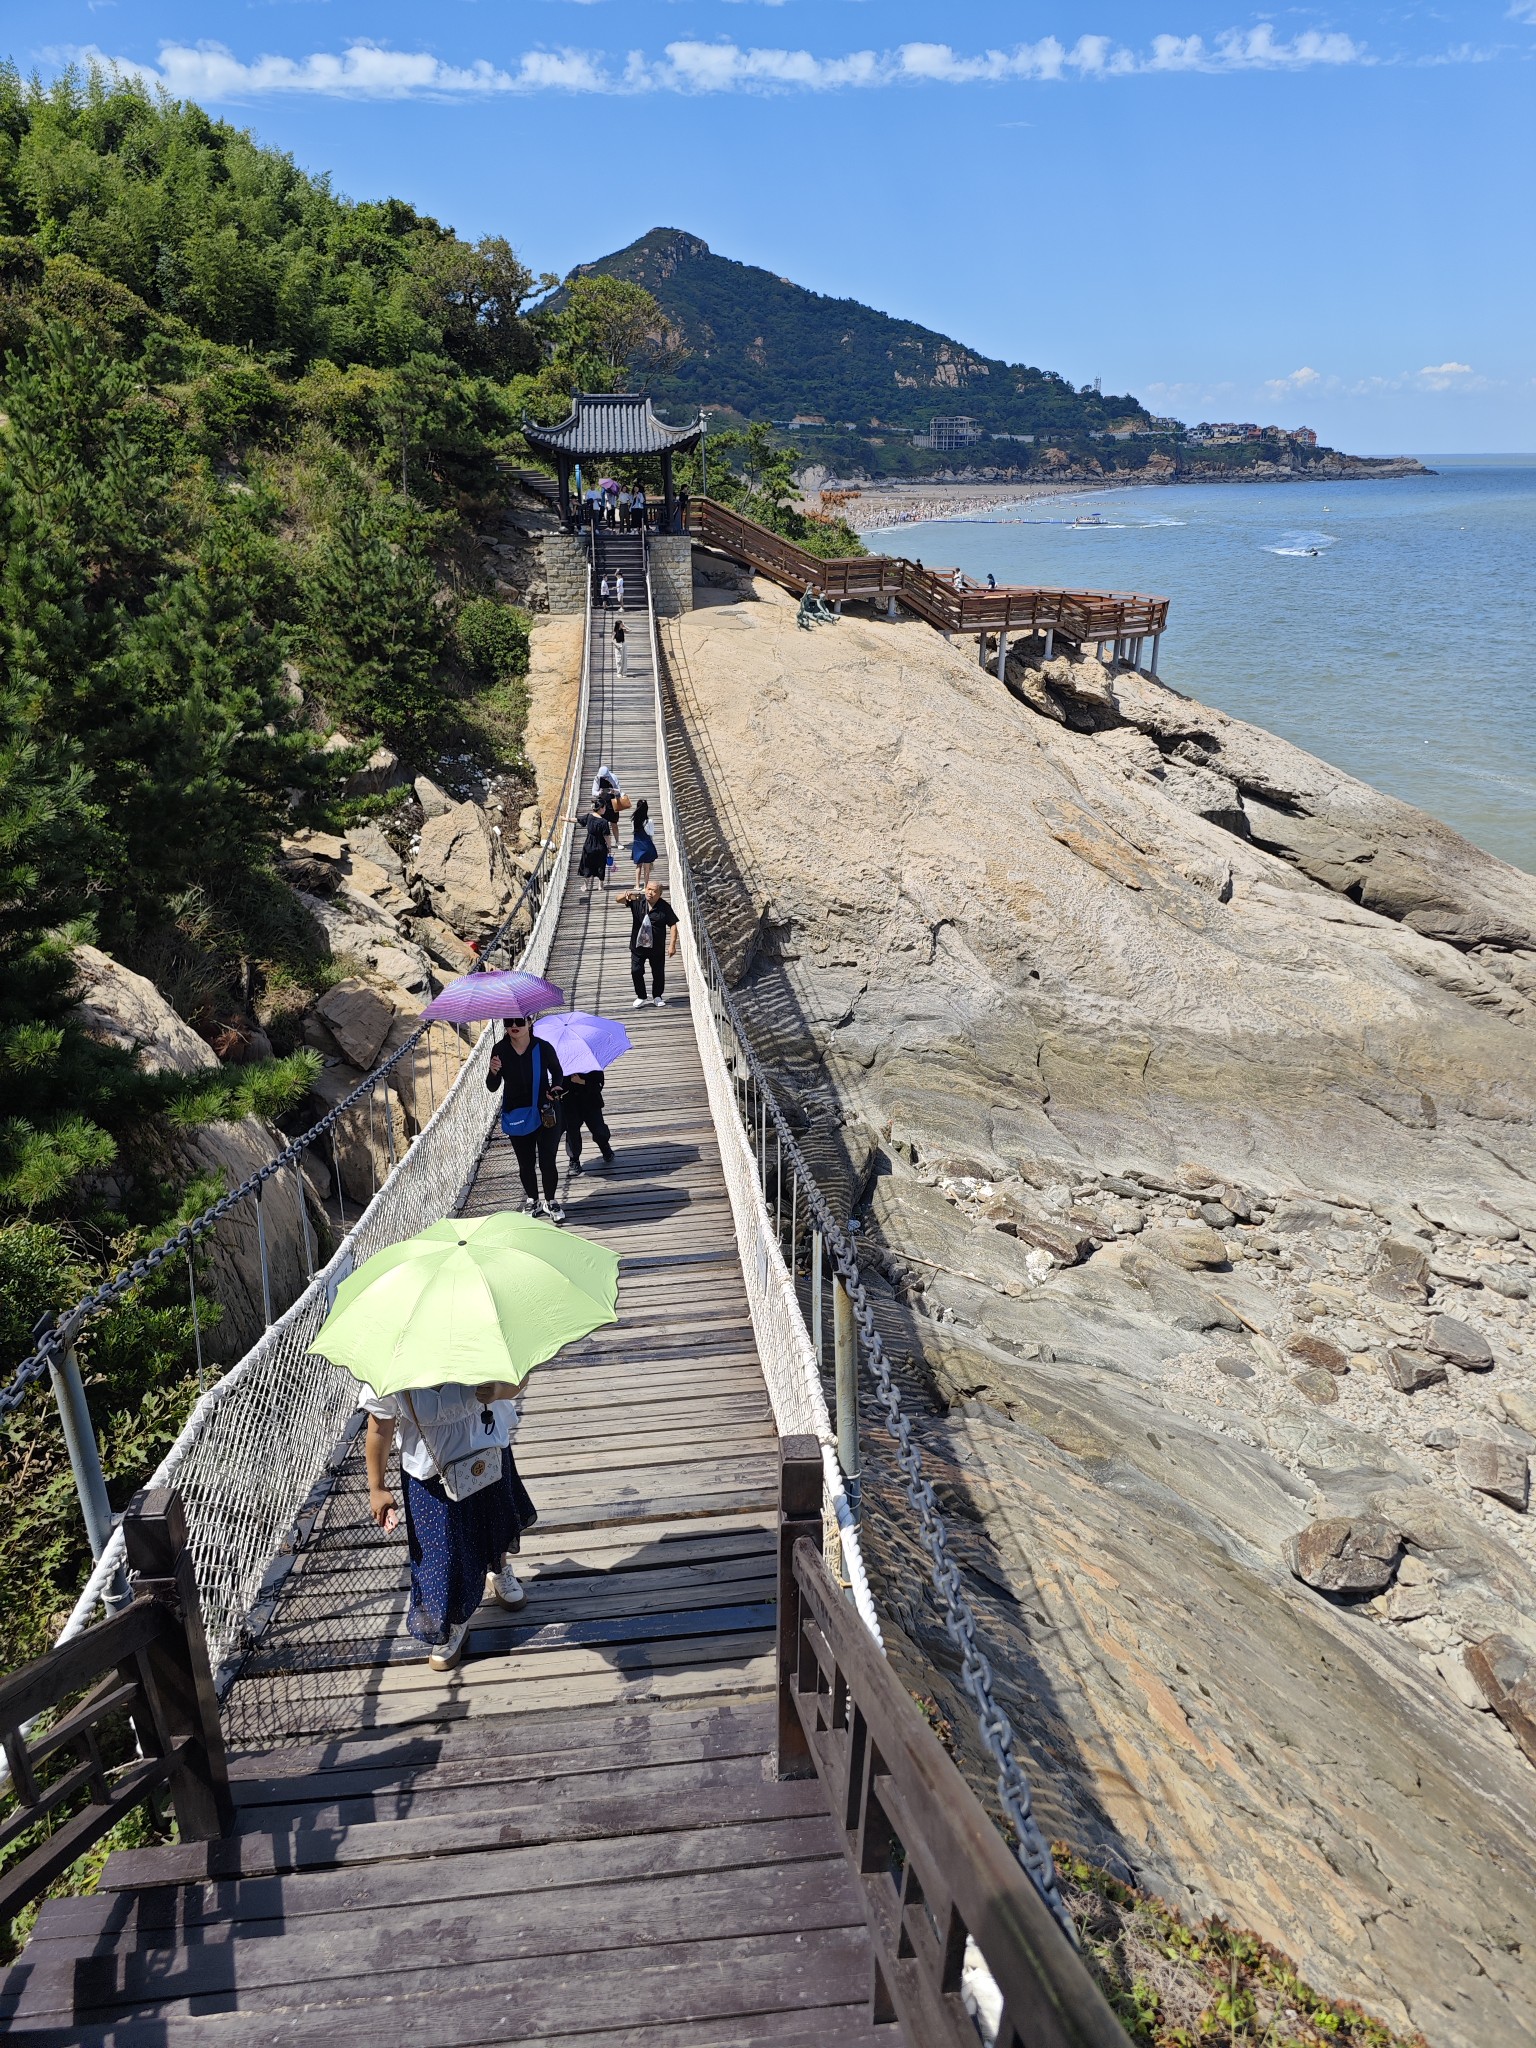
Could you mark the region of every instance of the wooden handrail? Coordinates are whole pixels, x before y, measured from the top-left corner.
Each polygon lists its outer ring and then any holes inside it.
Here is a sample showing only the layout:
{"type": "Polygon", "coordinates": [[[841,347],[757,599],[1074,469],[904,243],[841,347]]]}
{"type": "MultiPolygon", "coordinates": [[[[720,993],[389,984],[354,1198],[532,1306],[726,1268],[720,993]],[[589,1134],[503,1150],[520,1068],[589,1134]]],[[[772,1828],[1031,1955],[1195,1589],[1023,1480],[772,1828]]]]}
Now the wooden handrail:
{"type": "Polygon", "coordinates": [[[952,581],[903,557],[880,555],[823,559],[713,499],[692,498],[687,509],[687,530],[697,541],[737,557],[784,586],[802,592],[813,585],[830,599],[895,597],[931,625],[945,632],[1055,632],[1079,644],[1100,639],[1139,638],[1164,631],[1170,603],[1166,598],[1137,593],[1080,591],[1052,587],[1014,586],[957,589],[952,581]]]}
{"type": "Polygon", "coordinates": [[[1097,1985],[830,1574],[806,1527],[805,1505],[820,1494],[820,1451],[815,1438],[789,1437],[781,1441],[780,1704],[779,1775],[819,1775],[862,1894],[875,1957],[871,2024],[900,2021],[909,2048],[976,2048],[977,2029],[960,1996],[968,1936],[980,1951],[1004,2000],[995,2048],[1127,2048],[1126,2037],[1097,1985]]]}
{"type": "Polygon", "coordinates": [[[146,1797],[167,1785],[182,1839],[209,1839],[226,1831],[232,1818],[226,1763],[182,1502],[174,1490],[157,1490],[136,1495],[123,1520],[133,1596],[129,1605],[0,1681],[0,1738],[10,1767],[14,1803],[0,1828],[2,1847],[85,1793],[89,1799],[0,1877],[0,1923],[9,1919],[146,1797]],[[100,1736],[104,1723],[121,1714],[129,1716],[142,1756],[126,1766],[112,1766],[103,1755],[100,1736]],[[29,1734],[26,1724],[48,1709],[62,1706],[84,1687],[93,1688],[50,1729],[29,1734]],[[77,1763],[40,1786],[37,1767],[64,1749],[76,1751],[77,1763]]]}

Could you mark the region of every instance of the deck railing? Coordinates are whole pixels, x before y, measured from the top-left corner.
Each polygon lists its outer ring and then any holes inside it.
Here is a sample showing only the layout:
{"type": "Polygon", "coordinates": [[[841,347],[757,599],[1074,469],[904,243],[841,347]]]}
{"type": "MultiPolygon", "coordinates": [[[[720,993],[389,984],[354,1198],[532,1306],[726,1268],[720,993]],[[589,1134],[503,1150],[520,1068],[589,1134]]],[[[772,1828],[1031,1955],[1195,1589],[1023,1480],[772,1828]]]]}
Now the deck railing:
{"type": "Polygon", "coordinates": [[[1098,592],[1028,586],[980,587],[966,580],[961,584],[904,557],[884,555],[823,559],[711,498],[694,498],[687,508],[687,530],[696,541],[739,559],[783,586],[802,593],[813,586],[832,604],[853,599],[894,600],[945,633],[1053,634],[1079,645],[1103,641],[1134,642],[1160,635],[1167,625],[1169,600],[1137,593],[1098,592]]]}
{"type": "Polygon", "coordinates": [[[996,2048],[1126,2048],[1125,2035],[1066,1935],[878,1649],[855,1619],[813,1541],[817,1523],[807,1518],[820,1478],[815,1440],[790,1438],[781,1443],[778,1772],[781,1777],[819,1776],[861,1893],[873,1949],[872,2025],[899,2020],[907,2048],[977,2048],[978,2035],[996,2048]]]}
{"type": "Polygon", "coordinates": [[[174,1491],[146,1491],[131,1503],[123,1522],[131,1596],[123,1608],[0,1681],[0,1736],[11,1774],[12,1804],[0,1824],[0,1852],[36,1829],[41,1837],[0,1876],[0,1927],[5,1924],[134,1808],[167,1788],[182,1840],[212,1839],[227,1831],[232,1816],[222,1735],[182,1501],[174,1491]],[[42,1734],[33,1732],[42,1716],[66,1709],[42,1734]]]}

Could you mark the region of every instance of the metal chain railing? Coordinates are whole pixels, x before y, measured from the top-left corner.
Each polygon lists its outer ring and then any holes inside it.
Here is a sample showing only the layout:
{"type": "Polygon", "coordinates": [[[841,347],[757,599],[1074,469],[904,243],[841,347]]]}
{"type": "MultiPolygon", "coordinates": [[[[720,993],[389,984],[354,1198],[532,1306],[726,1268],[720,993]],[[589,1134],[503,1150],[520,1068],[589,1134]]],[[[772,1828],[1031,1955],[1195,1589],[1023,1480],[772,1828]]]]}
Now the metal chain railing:
{"type": "MultiPolygon", "coordinates": [[[[852,1311],[860,1355],[883,1412],[942,1610],[944,1626],[960,1658],[961,1681],[975,1709],[981,1741],[997,1772],[997,1794],[1015,1832],[1020,1863],[1073,1943],[1078,1937],[1061,1894],[1050,1849],[1035,1820],[1030,1782],[1016,1754],[1013,1724],[997,1700],[994,1674],[979,1639],[975,1613],[949,1549],[946,1529],[864,1288],[852,1237],[838,1221],[778,1104],[771,1080],[758,1058],[715,951],[675,804],[669,804],[670,859],[682,886],[687,929],[709,999],[709,1012],[737,1086],[737,1111],[758,1168],[764,1200],[772,1202],[779,1252],[792,1279],[799,1269],[801,1235],[814,1232],[825,1246],[852,1311]]],[[[653,654],[659,730],[668,753],[675,728],[667,717],[652,607],[653,654]]],[[[813,1275],[813,1336],[820,1356],[820,1308],[813,1275]]],[[[666,795],[672,795],[672,776],[665,774],[666,795]]]]}

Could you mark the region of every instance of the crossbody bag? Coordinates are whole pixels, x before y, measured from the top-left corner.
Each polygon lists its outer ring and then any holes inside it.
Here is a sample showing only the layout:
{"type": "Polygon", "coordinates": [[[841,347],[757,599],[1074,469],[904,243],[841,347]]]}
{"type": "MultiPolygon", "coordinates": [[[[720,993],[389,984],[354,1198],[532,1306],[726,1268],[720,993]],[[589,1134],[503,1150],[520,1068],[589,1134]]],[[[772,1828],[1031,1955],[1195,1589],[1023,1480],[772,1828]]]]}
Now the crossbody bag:
{"type": "Polygon", "coordinates": [[[497,1483],[502,1475],[501,1447],[494,1443],[449,1461],[446,1467],[439,1462],[430,1439],[421,1424],[408,1392],[402,1395],[424,1449],[447,1498],[454,1503],[459,1503],[497,1483]]]}

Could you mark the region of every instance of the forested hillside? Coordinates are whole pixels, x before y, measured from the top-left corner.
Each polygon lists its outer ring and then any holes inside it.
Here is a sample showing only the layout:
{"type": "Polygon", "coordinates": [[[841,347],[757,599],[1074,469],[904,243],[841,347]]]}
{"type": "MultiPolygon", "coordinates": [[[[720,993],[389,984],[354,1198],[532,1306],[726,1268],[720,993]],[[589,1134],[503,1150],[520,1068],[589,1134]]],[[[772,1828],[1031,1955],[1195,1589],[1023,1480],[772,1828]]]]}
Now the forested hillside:
{"type": "Polygon", "coordinates": [[[750,419],[786,420],[813,411],[833,425],[926,430],[934,413],[969,414],[990,433],[1078,435],[1119,421],[1149,421],[1147,409],[1132,397],[1077,390],[1059,373],[984,357],[955,339],[850,300],[817,294],[761,268],[722,257],[696,236],[658,227],[624,249],[578,268],[575,277],[608,276],[640,284],[653,294],[687,350],[654,389],[677,405],[724,405],[750,419]]]}
{"type": "MultiPolygon", "coordinates": [[[[649,304],[605,285],[539,323],[528,312],[542,287],[500,238],[469,244],[399,200],[355,204],[196,107],[151,99],[137,86],[74,76],[44,90],[0,67],[0,1379],[27,1353],[36,1319],[69,1304],[219,1190],[176,1173],[167,1134],[217,1118],[298,1109],[319,1065],[297,1024],[339,967],[278,870],[279,835],[307,825],[338,829],[386,803],[357,772],[383,741],[409,773],[467,753],[488,771],[518,769],[527,620],[497,596],[471,543],[524,409],[559,417],[572,387],[613,378],[615,329],[649,304]],[[73,1009],[82,942],[148,978],[224,1063],[196,1074],[154,1074],[84,1031],[73,1009]]],[[[82,1352],[115,1498],[131,1492],[180,1423],[195,1387],[183,1270],[91,1324],[82,1352]]],[[[85,1553],[46,1387],[0,1429],[7,1474],[0,1570],[38,1596],[9,1610],[0,1657],[10,1664],[79,1581],[85,1553]]]]}

